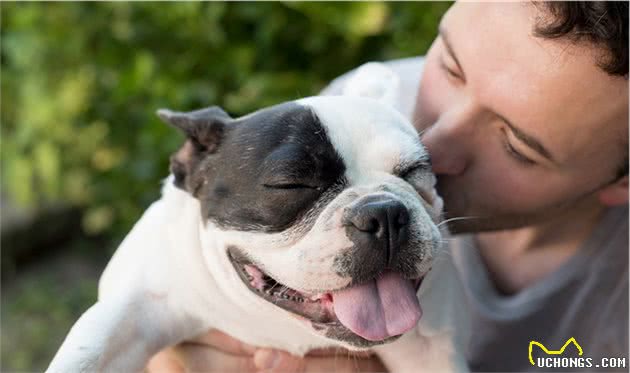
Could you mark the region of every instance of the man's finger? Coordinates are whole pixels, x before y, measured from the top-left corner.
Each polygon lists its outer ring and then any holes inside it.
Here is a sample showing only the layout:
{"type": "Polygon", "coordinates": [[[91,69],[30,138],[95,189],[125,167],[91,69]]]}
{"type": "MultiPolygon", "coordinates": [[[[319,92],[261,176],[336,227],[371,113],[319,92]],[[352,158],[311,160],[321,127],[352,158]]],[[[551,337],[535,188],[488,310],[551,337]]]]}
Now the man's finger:
{"type": "Polygon", "coordinates": [[[190,371],[199,372],[242,372],[244,373],[257,371],[251,355],[237,355],[229,354],[202,344],[192,343],[183,343],[163,351],[150,360],[148,367],[148,372],[186,372],[190,371]]]}
{"type": "Polygon", "coordinates": [[[257,348],[240,341],[227,334],[214,329],[190,341],[208,345],[234,355],[246,355],[252,357],[257,348]]]}
{"type": "Polygon", "coordinates": [[[148,363],[145,370],[149,373],[161,373],[165,372],[176,373],[185,373],[185,370],[181,363],[173,353],[172,349],[169,348],[159,352],[159,353],[151,358],[148,363]]]}
{"type": "Polygon", "coordinates": [[[374,357],[368,358],[361,358],[348,353],[344,350],[337,350],[335,356],[319,357],[317,356],[301,358],[282,351],[267,349],[259,349],[254,356],[254,365],[261,371],[271,373],[278,373],[295,372],[299,373],[332,372],[340,373],[349,372],[385,372],[386,370],[378,358],[374,357]]]}
{"type": "Polygon", "coordinates": [[[258,349],[254,355],[253,361],[256,367],[259,371],[267,373],[283,372],[290,372],[301,373],[305,371],[303,359],[292,355],[285,352],[271,349],[258,349]]]}

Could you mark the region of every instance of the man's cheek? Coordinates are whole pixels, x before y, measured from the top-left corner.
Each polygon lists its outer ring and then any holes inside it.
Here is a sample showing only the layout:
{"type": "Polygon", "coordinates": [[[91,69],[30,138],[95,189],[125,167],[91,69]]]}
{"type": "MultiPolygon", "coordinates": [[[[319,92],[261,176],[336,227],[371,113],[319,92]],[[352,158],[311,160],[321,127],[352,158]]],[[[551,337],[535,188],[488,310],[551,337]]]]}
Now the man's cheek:
{"type": "Polygon", "coordinates": [[[487,193],[484,199],[497,210],[511,213],[526,212],[532,211],[553,204],[558,198],[560,190],[553,182],[545,181],[535,178],[529,178],[524,175],[509,172],[501,175],[489,176],[486,180],[496,180],[485,189],[484,193],[487,193]]]}

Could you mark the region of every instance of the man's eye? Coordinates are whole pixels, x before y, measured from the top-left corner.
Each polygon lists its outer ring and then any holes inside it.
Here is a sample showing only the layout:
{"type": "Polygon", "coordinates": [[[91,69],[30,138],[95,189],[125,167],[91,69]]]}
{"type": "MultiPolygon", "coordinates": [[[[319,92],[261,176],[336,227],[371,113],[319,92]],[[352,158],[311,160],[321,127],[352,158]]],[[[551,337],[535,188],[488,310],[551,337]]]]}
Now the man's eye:
{"type": "Polygon", "coordinates": [[[454,79],[461,80],[462,80],[462,77],[455,71],[447,66],[447,64],[442,60],[440,60],[440,66],[443,71],[450,77],[454,79]]]}
{"type": "Polygon", "coordinates": [[[504,140],[504,147],[506,151],[512,158],[525,165],[534,165],[535,163],[534,161],[520,153],[506,140],[504,140]]]}

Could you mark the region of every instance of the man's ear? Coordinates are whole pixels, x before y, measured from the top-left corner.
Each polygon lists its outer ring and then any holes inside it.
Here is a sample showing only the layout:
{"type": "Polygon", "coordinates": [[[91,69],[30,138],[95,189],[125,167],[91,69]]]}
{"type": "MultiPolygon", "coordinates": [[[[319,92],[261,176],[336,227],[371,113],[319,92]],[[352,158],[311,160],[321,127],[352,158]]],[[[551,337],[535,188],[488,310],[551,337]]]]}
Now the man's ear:
{"type": "Polygon", "coordinates": [[[183,146],[171,157],[171,171],[175,177],[175,185],[183,189],[191,191],[193,190],[189,184],[189,177],[198,163],[205,155],[215,153],[217,150],[224,136],[225,131],[228,124],[232,119],[227,113],[217,106],[207,108],[190,112],[177,112],[166,109],[161,109],[157,111],[158,116],[165,122],[181,130],[186,135],[187,139],[183,146]]]}
{"type": "Polygon", "coordinates": [[[618,179],[612,183],[606,186],[599,191],[598,194],[599,201],[603,204],[607,206],[615,206],[620,205],[627,204],[629,200],[629,181],[628,174],[618,179]]]}

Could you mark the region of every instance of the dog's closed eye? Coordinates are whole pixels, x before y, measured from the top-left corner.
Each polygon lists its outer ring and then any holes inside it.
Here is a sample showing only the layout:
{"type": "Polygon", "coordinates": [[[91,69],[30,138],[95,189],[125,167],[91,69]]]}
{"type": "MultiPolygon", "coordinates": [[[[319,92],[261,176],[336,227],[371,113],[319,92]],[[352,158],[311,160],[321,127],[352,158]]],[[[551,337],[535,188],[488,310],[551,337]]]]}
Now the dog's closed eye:
{"type": "Polygon", "coordinates": [[[401,170],[395,170],[394,174],[412,185],[421,198],[430,205],[433,206],[436,196],[433,186],[434,179],[431,174],[431,165],[428,156],[426,156],[419,160],[399,168],[401,170]]]}
{"type": "Polygon", "coordinates": [[[431,163],[428,155],[420,159],[412,162],[406,165],[399,166],[395,171],[394,169],[394,174],[399,177],[406,180],[411,177],[418,173],[424,174],[431,171],[431,163]]]}

